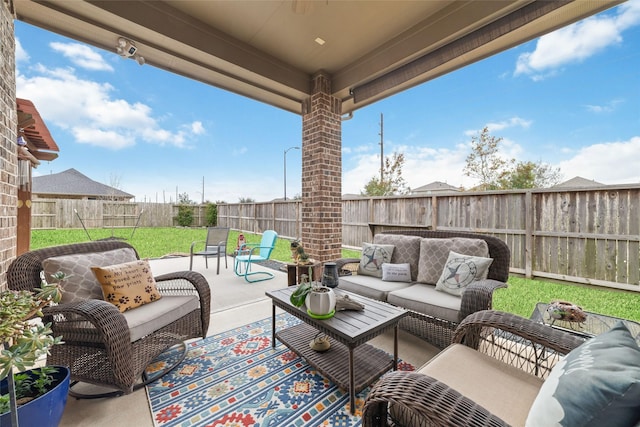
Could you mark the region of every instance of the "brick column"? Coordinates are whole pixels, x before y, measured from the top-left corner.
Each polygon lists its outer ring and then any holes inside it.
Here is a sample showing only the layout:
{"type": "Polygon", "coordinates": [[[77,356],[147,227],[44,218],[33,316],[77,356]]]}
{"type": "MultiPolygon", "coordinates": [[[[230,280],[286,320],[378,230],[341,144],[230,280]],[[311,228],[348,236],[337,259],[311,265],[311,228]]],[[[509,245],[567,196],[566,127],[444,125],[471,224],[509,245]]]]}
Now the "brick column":
{"type": "Polygon", "coordinates": [[[323,262],[336,260],[341,257],[342,234],[342,194],[341,185],[342,175],[341,152],[341,100],[331,96],[331,81],[327,74],[320,72],[313,77],[313,88],[311,96],[303,103],[302,178],[302,239],[306,252],[314,259],[323,262]]]}
{"type": "Polygon", "coordinates": [[[13,6],[13,2],[4,0],[0,6],[0,51],[2,55],[0,60],[0,199],[0,290],[6,289],[6,270],[16,256],[17,234],[17,147],[16,143],[17,133],[17,122],[15,70],[15,44],[13,6]]]}

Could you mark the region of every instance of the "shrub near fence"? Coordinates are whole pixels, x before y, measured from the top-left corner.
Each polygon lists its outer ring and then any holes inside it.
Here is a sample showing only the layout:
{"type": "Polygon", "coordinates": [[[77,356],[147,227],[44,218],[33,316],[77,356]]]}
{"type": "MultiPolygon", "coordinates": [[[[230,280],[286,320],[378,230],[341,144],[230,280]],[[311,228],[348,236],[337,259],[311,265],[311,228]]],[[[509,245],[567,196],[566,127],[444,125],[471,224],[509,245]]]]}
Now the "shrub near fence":
{"type": "MultiPolygon", "coordinates": [[[[490,234],[505,240],[511,250],[511,272],[530,278],[536,277],[616,288],[640,292],[640,185],[620,185],[585,189],[569,189],[519,190],[484,192],[464,192],[421,196],[357,198],[343,198],[343,245],[361,248],[362,242],[371,241],[373,234],[391,228],[426,228],[455,231],[467,231],[490,234]]],[[[239,230],[258,232],[273,228],[283,237],[301,237],[301,201],[274,201],[261,203],[218,204],[218,223],[239,230]]],[[[140,226],[173,226],[178,205],[145,203],[133,203],[143,214],[140,219],[140,226]]],[[[52,213],[44,215],[54,226],[50,228],[80,227],[81,223],[74,219],[72,207],[65,205],[48,208],[52,213]],[[57,218],[62,213],[65,220],[57,218]]],[[[102,208],[90,204],[109,203],[97,201],[60,201],[82,204],[83,212],[90,212],[98,218],[103,214],[102,208]]],[[[205,205],[194,205],[194,226],[205,226],[205,205]]],[[[32,210],[33,228],[44,228],[35,224],[43,210],[41,202],[34,200],[32,210]]],[[[115,212],[128,212],[123,206],[115,212]]],[[[126,216],[114,220],[125,222],[126,216]]]]}

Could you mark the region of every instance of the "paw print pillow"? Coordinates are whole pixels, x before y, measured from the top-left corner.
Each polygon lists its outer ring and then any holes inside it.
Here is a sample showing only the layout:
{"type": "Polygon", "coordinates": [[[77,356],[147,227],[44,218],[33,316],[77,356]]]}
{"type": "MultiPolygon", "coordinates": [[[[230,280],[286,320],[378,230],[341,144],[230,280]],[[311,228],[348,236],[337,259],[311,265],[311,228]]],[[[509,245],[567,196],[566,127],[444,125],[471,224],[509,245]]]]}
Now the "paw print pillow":
{"type": "Polygon", "coordinates": [[[96,277],[102,288],[103,295],[105,300],[113,304],[122,312],[153,302],[161,298],[161,294],[158,291],[148,261],[144,260],[138,260],[130,262],[104,267],[90,267],[96,277]]]}

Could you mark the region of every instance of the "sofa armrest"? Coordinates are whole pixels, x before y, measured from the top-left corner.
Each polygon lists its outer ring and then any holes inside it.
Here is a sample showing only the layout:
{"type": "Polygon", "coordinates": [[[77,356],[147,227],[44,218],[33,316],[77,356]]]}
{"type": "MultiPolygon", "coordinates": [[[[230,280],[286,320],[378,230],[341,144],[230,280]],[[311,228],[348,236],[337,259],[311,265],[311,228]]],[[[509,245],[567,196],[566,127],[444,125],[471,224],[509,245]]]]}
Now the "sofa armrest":
{"type": "Polygon", "coordinates": [[[492,309],[492,304],[493,292],[497,289],[508,287],[506,283],[490,279],[487,279],[479,281],[475,281],[469,284],[463,294],[462,293],[461,308],[458,317],[459,323],[469,315],[478,311],[492,309]]]}
{"type": "Polygon", "coordinates": [[[403,425],[473,426],[508,426],[505,422],[492,414],[484,408],[443,383],[429,376],[414,372],[395,371],[385,375],[374,386],[365,401],[363,412],[363,427],[395,425],[389,423],[389,408],[392,404],[394,415],[403,414],[402,420],[394,420],[403,425]]]}
{"type": "Polygon", "coordinates": [[[492,310],[482,310],[474,313],[465,318],[456,329],[452,341],[454,343],[460,343],[491,356],[505,363],[515,366],[524,371],[545,379],[554,365],[559,359],[584,342],[584,339],[571,334],[514,314],[492,310]]]}
{"type": "Polygon", "coordinates": [[[339,276],[345,275],[343,271],[343,270],[346,265],[353,264],[359,264],[361,259],[357,258],[341,258],[336,261],[336,266],[338,270],[339,276]]]}

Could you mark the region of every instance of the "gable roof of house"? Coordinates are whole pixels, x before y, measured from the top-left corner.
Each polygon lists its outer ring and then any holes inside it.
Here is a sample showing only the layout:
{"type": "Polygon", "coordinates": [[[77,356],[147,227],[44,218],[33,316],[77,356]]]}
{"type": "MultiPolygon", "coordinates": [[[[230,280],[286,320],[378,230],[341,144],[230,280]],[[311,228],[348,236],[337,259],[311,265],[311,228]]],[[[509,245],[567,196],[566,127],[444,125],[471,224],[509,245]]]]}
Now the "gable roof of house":
{"type": "Polygon", "coordinates": [[[596,180],[591,180],[578,176],[577,176],[567,180],[552,187],[555,188],[590,188],[604,186],[605,184],[594,181],[596,180]]]}
{"type": "Polygon", "coordinates": [[[440,192],[451,191],[455,191],[457,192],[461,190],[459,188],[440,181],[436,181],[416,188],[412,190],[412,194],[419,193],[440,192]]]}
{"type": "Polygon", "coordinates": [[[32,193],[42,195],[71,195],[76,196],[107,197],[132,198],[135,196],[110,186],[94,181],[73,168],[54,174],[33,177],[32,193]]]}

